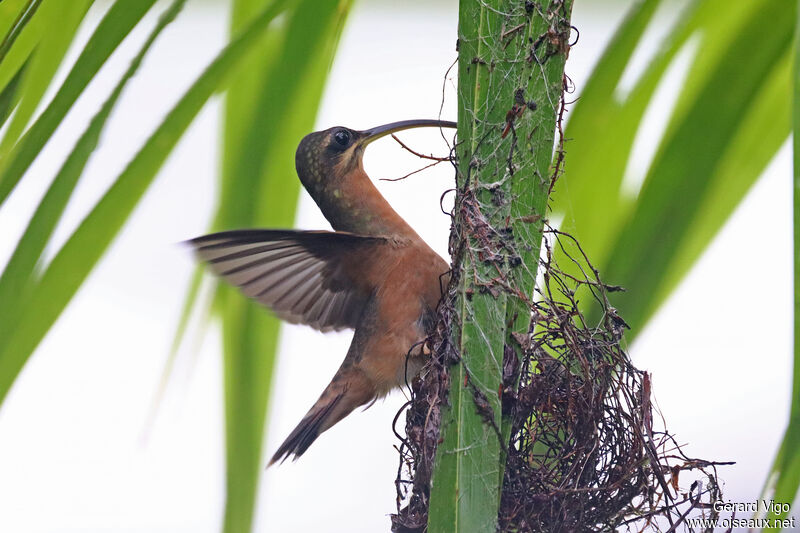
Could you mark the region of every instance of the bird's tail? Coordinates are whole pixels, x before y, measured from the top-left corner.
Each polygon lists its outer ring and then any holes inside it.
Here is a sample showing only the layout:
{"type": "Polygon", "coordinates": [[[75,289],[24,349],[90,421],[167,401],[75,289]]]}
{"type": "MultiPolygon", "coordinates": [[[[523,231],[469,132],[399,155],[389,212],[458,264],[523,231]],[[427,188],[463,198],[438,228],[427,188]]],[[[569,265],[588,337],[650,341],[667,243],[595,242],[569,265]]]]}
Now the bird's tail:
{"type": "Polygon", "coordinates": [[[280,446],[271,459],[269,465],[286,460],[292,454],[295,460],[304,453],[320,434],[334,425],[359,406],[364,404],[375,398],[375,390],[362,371],[353,366],[341,368],[316,402],[293,431],[280,446]]]}

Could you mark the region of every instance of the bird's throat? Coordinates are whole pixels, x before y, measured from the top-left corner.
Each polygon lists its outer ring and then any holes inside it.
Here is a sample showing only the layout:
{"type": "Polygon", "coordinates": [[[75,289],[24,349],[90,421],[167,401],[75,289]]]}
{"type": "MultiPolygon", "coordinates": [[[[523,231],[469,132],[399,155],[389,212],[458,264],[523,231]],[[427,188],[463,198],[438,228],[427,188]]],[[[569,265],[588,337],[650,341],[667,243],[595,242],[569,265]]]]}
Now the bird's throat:
{"type": "Polygon", "coordinates": [[[391,206],[376,188],[362,168],[357,168],[348,173],[345,178],[308,182],[304,181],[304,185],[334,229],[338,231],[345,231],[362,235],[383,236],[397,236],[404,237],[416,234],[391,206]]]}

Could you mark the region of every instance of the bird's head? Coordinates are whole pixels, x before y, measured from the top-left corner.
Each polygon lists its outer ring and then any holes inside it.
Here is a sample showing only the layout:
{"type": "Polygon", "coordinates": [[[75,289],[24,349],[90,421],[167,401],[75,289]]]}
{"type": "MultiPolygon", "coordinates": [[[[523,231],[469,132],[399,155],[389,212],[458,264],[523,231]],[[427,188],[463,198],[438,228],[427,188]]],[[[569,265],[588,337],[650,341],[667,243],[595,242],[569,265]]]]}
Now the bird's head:
{"type": "Polygon", "coordinates": [[[302,182],[312,195],[318,190],[332,185],[336,186],[340,180],[354,170],[361,167],[364,150],[368,144],[382,137],[402,130],[423,127],[455,128],[457,123],[446,121],[422,119],[395,122],[361,131],[339,126],[312,133],[303,138],[298,147],[296,154],[296,170],[302,182]]]}

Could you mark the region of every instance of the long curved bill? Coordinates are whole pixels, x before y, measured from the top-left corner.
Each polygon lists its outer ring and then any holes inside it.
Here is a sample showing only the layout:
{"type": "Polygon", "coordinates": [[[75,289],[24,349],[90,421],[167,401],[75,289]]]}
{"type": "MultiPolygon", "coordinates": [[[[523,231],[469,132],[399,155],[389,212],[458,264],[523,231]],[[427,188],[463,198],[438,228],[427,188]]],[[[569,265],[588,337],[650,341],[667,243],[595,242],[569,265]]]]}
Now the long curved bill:
{"type": "Polygon", "coordinates": [[[400,131],[413,128],[428,127],[451,128],[457,128],[456,122],[428,119],[415,119],[395,122],[375,127],[361,132],[363,136],[359,142],[364,146],[384,136],[400,131]]]}

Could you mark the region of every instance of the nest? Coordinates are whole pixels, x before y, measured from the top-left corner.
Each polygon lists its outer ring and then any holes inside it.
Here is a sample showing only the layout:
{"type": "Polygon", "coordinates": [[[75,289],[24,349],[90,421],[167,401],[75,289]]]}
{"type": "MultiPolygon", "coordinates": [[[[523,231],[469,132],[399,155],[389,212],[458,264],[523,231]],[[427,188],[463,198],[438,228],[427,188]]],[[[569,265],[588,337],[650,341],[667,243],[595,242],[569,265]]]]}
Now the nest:
{"type": "MultiPolygon", "coordinates": [[[[449,284],[439,306],[436,327],[425,343],[432,357],[409,387],[410,399],[394,418],[400,457],[396,480],[397,512],[392,517],[392,532],[421,533],[427,529],[430,488],[442,417],[450,385],[450,369],[463,363],[452,333],[461,329],[455,312],[465,256],[470,253],[471,264],[494,262],[500,276],[477,280],[470,287],[496,295],[504,292],[510,301],[521,302],[533,318],[528,333],[510,335],[504,348],[501,392],[503,421],[498,424],[485,396],[473,386],[474,405],[486,424],[493,426],[506,462],[497,522],[499,532],[671,531],[690,529],[688,518],[717,519],[712,503],[722,499],[716,468],[720,463],[686,457],[652,404],[650,375],[634,367],[623,347],[626,324],[609,302],[608,293],[623,289],[604,284],[575,237],[543,224],[543,252],[538,265],[526,265],[511,226],[493,227],[487,219],[507,202],[499,188],[486,186],[479,193],[471,188],[470,173],[480,167],[482,182],[500,184],[517,171],[537,175],[529,159],[520,159],[515,116],[533,120],[531,113],[525,113],[524,89],[518,89],[505,123],[486,126],[476,144],[491,143],[497,151],[508,150],[507,154],[492,153],[493,167],[473,154],[460,154],[469,164],[460,170],[453,149],[448,159],[455,168],[459,188],[453,212],[450,245],[453,268],[449,284]],[[510,286],[504,273],[518,267],[536,269],[537,282],[533,299],[510,286]],[[601,319],[588,323],[578,303],[595,302],[601,319]],[[405,437],[396,427],[405,412],[405,437]],[[498,427],[512,427],[508,441],[498,427]]],[[[564,157],[563,117],[567,103],[564,96],[575,87],[564,74],[556,125],[558,136],[548,195],[561,174],[564,157]]],[[[531,214],[529,223],[543,223],[540,217],[531,214]]],[[[496,98],[491,105],[499,105],[506,100],[496,98]]]]}
{"type": "MultiPolygon", "coordinates": [[[[533,319],[529,334],[514,337],[517,347],[506,346],[503,369],[502,414],[511,420],[511,441],[501,444],[507,455],[498,520],[499,532],[645,531],[672,531],[687,528],[687,517],[717,518],[711,504],[722,497],[717,480],[717,463],[686,457],[660,417],[655,421],[649,374],[634,368],[622,345],[625,322],[608,303],[607,293],[621,288],[604,285],[574,237],[548,227],[544,228],[546,253],[540,262],[540,282],[530,309],[533,319]],[[578,307],[576,294],[591,295],[604,310],[601,324],[587,324],[578,307]],[[554,263],[552,251],[556,245],[584,275],[576,276],[563,271],[554,263]]],[[[427,341],[434,351],[431,360],[410,386],[411,398],[395,419],[406,412],[405,437],[398,434],[400,458],[397,479],[397,513],[392,516],[392,532],[424,532],[426,528],[431,479],[439,433],[442,406],[447,402],[450,365],[461,364],[457,348],[450,339],[456,317],[454,310],[459,273],[453,271],[450,287],[440,306],[436,331],[427,341]]]]}

